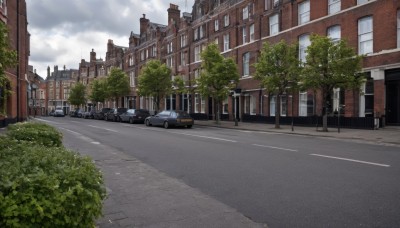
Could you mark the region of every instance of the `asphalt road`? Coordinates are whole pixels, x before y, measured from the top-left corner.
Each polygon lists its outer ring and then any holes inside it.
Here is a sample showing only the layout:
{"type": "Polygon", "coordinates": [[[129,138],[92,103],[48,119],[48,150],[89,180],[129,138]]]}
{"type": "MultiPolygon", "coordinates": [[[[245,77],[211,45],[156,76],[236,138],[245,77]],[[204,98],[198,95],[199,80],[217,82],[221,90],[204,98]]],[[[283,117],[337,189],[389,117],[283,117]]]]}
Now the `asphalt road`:
{"type": "Polygon", "coordinates": [[[272,133],[245,131],[195,126],[191,129],[166,129],[155,127],[147,127],[141,124],[128,124],[66,117],[62,118],[49,117],[42,119],[59,128],[66,134],[78,132],[88,138],[81,143],[105,144],[136,158],[175,178],[232,207],[256,222],[265,223],[272,227],[400,227],[400,147],[393,147],[330,139],[272,133]]]}

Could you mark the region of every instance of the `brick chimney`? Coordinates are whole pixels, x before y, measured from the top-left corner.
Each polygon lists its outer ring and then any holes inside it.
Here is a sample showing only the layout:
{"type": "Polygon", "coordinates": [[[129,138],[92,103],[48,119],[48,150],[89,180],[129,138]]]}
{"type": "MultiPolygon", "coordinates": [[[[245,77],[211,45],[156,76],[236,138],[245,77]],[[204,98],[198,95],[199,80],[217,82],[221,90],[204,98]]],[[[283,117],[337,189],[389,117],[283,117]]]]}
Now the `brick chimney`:
{"type": "Polygon", "coordinates": [[[140,18],[140,35],[146,32],[147,26],[148,26],[149,20],[144,17],[146,16],[144,13],[142,18],[140,18]]]}
{"type": "Polygon", "coordinates": [[[95,62],[96,60],[96,51],[95,53],[93,48],[92,51],[90,53],[90,62],[95,62]]]}
{"type": "Polygon", "coordinates": [[[167,9],[168,13],[168,25],[175,24],[175,26],[178,22],[180,18],[180,11],[178,5],[172,4],[170,4],[170,6],[168,10],[167,9]]]}

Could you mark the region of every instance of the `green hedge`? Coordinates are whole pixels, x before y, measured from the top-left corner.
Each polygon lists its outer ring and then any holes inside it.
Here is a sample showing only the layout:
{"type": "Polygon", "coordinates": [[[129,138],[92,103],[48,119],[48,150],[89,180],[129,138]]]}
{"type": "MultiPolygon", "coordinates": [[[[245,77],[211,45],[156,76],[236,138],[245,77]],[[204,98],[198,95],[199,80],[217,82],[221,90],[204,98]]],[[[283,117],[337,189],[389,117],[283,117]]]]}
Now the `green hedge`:
{"type": "MultiPolygon", "coordinates": [[[[80,155],[63,147],[47,147],[22,140],[13,139],[8,136],[13,134],[7,133],[7,136],[0,136],[0,227],[94,227],[96,218],[101,217],[102,203],[106,193],[101,172],[97,169],[91,159],[80,155]]],[[[33,127],[35,129],[46,129],[44,126],[33,127]]],[[[20,128],[9,128],[10,132],[20,128]]],[[[38,136],[35,132],[34,137],[38,136]]]]}
{"type": "Polygon", "coordinates": [[[24,141],[31,142],[40,145],[54,147],[52,146],[58,147],[62,146],[62,134],[52,127],[46,124],[34,122],[24,122],[22,123],[12,124],[7,127],[7,136],[8,136],[19,141],[24,141]]]}

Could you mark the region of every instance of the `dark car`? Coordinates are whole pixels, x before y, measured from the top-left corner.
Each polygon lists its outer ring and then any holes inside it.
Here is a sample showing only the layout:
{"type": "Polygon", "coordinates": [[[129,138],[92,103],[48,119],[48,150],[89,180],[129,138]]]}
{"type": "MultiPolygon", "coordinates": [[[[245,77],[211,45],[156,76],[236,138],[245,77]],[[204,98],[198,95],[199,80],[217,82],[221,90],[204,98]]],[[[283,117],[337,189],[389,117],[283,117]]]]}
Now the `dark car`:
{"type": "Polygon", "coordinates": [[[122,122],[128,122],[132,124],[135,123],[144,123],[144,121],[150,114],[148,110],[142,109],[128,109],[127,111],[119,115],[121,123],[122,122]]]}
{"type": "Polygon", "coordinates": [[[87,119],[94,119],[94,116],[96,112],[93,108],[91,111],[84,112],[82,116],[82,118],[87,119]]]}
{"type": "Polygon", "coordinates": [[[102,109],[96,112],[94,116],[94,119],[103,120],[104,120],[105,116],[105,114],[111,110],[111,108],[102,108],[102,109]]]}
{"type": "Polygon", "coordinates": [[[192,127],[194,123],[194,119],[186,112],[184,111],[164,110],[156,115],[147,117],[145,121],[146,126],[162,126],[165,128],[167,128],[175,126],[183,126],[188,128],[192,127]]]}
{"type": "Polygon", "coordinates": [[[78,108],[74,110],[69,112],[70,117],[76,117],[81,118],[83,114],[83,110],[80,108],[78,108]]]}
{"type": "Polygon", "coordinates": [[[108,121],[109,120],[113,121],[115,122],[120,121],[120,115],[128,110],[126,109],[128,108],[114,108],[112,109],[108,112],[105,114],[104,120],[108,121]]]}

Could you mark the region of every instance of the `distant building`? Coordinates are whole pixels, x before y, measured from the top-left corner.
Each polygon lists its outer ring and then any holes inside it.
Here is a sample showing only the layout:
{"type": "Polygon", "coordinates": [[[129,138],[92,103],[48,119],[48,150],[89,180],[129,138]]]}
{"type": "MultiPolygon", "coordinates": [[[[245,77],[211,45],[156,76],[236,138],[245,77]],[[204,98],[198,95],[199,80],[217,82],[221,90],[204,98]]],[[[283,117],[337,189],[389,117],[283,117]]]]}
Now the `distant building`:
{"type": "Polygon", "coordinates": [[[46,105],[46,93],[47,87],[45,81],[41,76],[36,73],[36,70],[33,69],[33,66],[29,66],[28,79],[28,115],[31,116],[40,116],[45,115],[47,114],[46,105]]]}
{"type": "MultiPolygon", "coordinates": [[[[13,92],[7,99],[7,104],[0,103],[1,106],[6,108],[6,116],[0,115],[0,127],[4,127],[10,123],[14,123],[18,121],[22,121],[26,120],[28,115],[27,92],[28,84],[27,80],[28,70],[28,63],[30,44],[30,35],[27,29],[27,19],[26,4],[25,0],[14,1],[6,0],[0,0],[0,23],[6,24],[9,29],[9,35],[11,47],[18,53],[18,64],[16,68],[6,70],[6,74],[12,83],[9,86],[13,92]]],[[[1,93],[1,88],[0,89],[0,95],[1,93]]]]}

